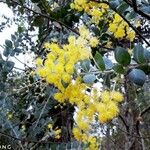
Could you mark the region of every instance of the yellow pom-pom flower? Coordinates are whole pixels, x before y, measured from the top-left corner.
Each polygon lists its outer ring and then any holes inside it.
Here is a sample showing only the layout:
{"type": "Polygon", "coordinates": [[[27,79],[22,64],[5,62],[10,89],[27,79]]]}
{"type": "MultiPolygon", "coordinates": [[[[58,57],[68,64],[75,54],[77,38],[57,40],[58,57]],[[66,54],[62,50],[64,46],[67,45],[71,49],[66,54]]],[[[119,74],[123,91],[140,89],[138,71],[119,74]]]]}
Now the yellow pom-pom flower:
{"type": "Polygon", "coordinates": [[[37,58],[35,62],[36,65],[38,66],[42,65],[43,61],[41,58],[37,58]]]}
{"type": "Polygon", "coordinates": [[[115,91],[113,91],[109,94],[111,94],[112,101],[113,100],[117,102],[122,102],[124,98],[123,95],[124,94],[120,94],[122,93],[115,91]]]}
{"type": "Polygon", "coordinates": [[[96,47],[98,45],[99,41],[96,37],[92,37],[90,40],[90,46],[92,47],[96,47]]]}

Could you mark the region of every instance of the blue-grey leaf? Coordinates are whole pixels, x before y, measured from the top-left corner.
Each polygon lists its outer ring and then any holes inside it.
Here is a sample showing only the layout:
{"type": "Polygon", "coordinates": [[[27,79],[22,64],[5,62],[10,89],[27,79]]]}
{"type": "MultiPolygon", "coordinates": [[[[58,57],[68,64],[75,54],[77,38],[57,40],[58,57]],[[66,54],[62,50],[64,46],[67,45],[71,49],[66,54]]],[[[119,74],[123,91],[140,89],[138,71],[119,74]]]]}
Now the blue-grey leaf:
{"type": "Polygon", "coordinates": [[[93,74],[87,74],[83,76],[83,79],[84,83],[90,84],[94,83],[95,79],[96,81],[96,76],[93,74]]]}
{"type": "Polygon", "coordinates": [[[131,81],[136,84],[140,86],[144,86],[143,85],[145,82],[146,78],[146,74],[144,73],[145,72],[140,69],[134,69],[128,74],[130,81],[131,81]]]}
{"type": "Polygon", "coordinates": [[[12,48],[12,42],[9,40],[5,40],[5,45],[10,48],[12,48]]]}
{"type": "Polygon", "coordinates": [[[135,60],[139,63],[145,63],[146,61],[145,57],[144,56],[144,49],[142,45],[140,44],[142,43],[140,43],[136,45],[133,50],[133,56],[135,60]]]}
{"type": "Polygon", "coordinates": [[[105,64],[105,68],[106,70],[111,69],[112,69],[113,65],[112,61],[106,57],[103,57],[103,60],[105,64]]]}

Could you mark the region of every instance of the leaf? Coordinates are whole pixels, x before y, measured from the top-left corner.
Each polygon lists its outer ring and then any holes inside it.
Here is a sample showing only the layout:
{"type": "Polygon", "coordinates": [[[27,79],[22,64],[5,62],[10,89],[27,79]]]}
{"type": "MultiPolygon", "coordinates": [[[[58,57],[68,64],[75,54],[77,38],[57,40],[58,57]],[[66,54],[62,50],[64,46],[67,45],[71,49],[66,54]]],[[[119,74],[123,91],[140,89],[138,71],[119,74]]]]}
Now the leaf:
{"type": "Polygon", "coordinates": [[[61,82],[64,88],[67,88],[69,84],[70,83],[67,83],[62,80],[61,81],[61,82]]]}
{"type": "Polygon", "coordinates": [[[97,51],[94,57],[95,60],[100,70],[101,69],[102,71],[105,70],[105,65],[102,55],[98,52],[97,51]]]}
{"type": "Polygon", "coordinates": [[[130,12],[126,14],[126,18],[129,20],[132,19],[134,19],[137,15],[134,10],[131,10],[130,12]]]}
{"type": "Polygon", "coordinates": [[[89,71],[90,69],[90,64],[91,64],[90,60],[84,60],[82,61],[81,62],[81,66],[84,71],[89,71]]]}
{"type": "Polygon", "coordinates": [[[11,35],[11,40],[14,41],[16,40],[16,36],[12,34],[11,35]]]}
{"type": "Polygon", "coordinates": [[[33,21],[32,25],[37,27],[41,26],[44,22],[44,20],[42,16],[36,16],[33,21]]]}
{"type": "Polygon", "coordinates": [[[10,54],[10,56],[14,56],[15,55],[15,51],[12,50],[10,54]]]}
{"type": "Polygon", "coordinates": [[[9,72],[12,70],[15,64],[14,62],[10,61],[6,61],[4,64],[4,71],[9,72]]]}
{"type": "Polygon", "coordinates": [[[143,47],[140,43],[136,45],[133,50],[133,56],[135,60],[139,63],[145,63],[146,61],[145,57],[144,56],[144,48],[143,47]]]}
{"type": "Polygon", "coordinates": [[[17,53],[20,53],[21,51],[21,49],[20,48],[16,48],[13,50],[17,53]]]}
{"type": "Polygon", "coordinates": [[[144,56],[147,61],[150,62],[150,51],[145,49],[144,50],[144,56]]]}
{"type": "Polygon", "coordinates": [[[25,2],[25,0],[19,0],[19,2],[23,5],[25,2]]]}
{"type": "Polygon", "coordinates": [[[113,69],[116,73],[123,74],[125,71],[122,65],[118,64],[114,66],[113,69]]]}
{"type": "Polygon", "coordinates": [[[12,42],[9,40],[5,40],[5,43],[7,47],[12,48],[12,42]]]}
{"type": "Polygon", "coordinates": [[[122,4],[117,7],[118,12],[122,13],[123,14],[124,14],[126,10],[129,6],[126,2],[122,1],[124,2],[120,3],[122,4]]]}
{"type": "Polygon", "coordinates": [[[120,3],[119,4],[119,0],[110,0],[109,5],[110,3],[111,8],[116,9],[117,7],[120,3]]]}
{"type": "Polygon", "coordinates": [[[39,0],[30,0],[34,3],[37,3],[41,1],[39,0]]]}
{"type": "Polygon", "coordinates": [[[6,57],[7,57],[12,53],[12,49],[8,47],[5,47],[7,48],[3,51],[3,55],[6,57]]]}
{"type": "Polygon", "coordinates": [[[96,81],[96,76],[93,74],[86,74],[84,77],[83,75],[83,79],[84,83],[90,84],[94,83],[95,79],[96,81]]]}
{"type": "Polygon", "coordinates": [[[150,13],[150,6],[142,6],[140,9],[144,12],[148,14],[150,13]]]}
{"type": "Polygon", "coordinates": [[[103,57],[103,60],[105,64],[105,67],[108,71],[108,69],[112,69],[113,65],[112,61],[106,57],[103,57]]]}
{"type": "Polygon", "coordinates": [[[147,63],[146,65],[142,65],[136,68],[139,69],[140,69],[144,71],[145,73],[145,74],[149,75],[150,73],[150,67],[147,63]]]}
{"type": "Polygon", "coordinates": [[[107,40],[111,37],[110,36],[108,33],[104,33],[103,35],[102,33],[101,40],[105,41],[109,41],[107,40]]]}
{"type": "Polygon", "coordinates": [[[130,54],[129,54],[127,50],[121,47],[117,47],[115,50],[115,57],[116,61],[124,66],[126,66],[130,64],[131,60],[130,54]]]}
{"type": "Polygon", "coordinates": [[[131,81],[136,84],[140,86],[144,86],[143,85],[145,82],[146,78],[146,74],[144,73],[145,72],[139,69],[134,69],[128,74],[130,81],[131,81]]]}
{"type": "Polygon", "coordinates": [[[22,28],[24,27],[18,26],[18,32],[21,33],[22,33],[24,29],[22,28]]]}

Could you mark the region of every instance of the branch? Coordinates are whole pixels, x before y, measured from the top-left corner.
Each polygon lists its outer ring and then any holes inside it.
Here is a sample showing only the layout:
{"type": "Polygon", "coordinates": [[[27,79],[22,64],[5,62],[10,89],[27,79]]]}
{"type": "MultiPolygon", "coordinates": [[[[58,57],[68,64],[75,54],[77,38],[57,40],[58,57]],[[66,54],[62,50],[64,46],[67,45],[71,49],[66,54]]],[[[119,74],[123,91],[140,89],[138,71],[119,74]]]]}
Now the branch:
{"type": "Polygon", "coordinates": [[[137,13],[143,17],[147,18],[146,19],[150,20],[150,15],[145,13],[139,9],[137,9],[137,5],[135,5],[134,1],[136,0],[132,0],[132,4],[127,0],[123,0],[129,5],[131,6],[129,7],[132,7],[136,13],[137,13]]]}
{"type": "Polygon", "coordinates": [[[145,42],[149,47],[150,45],[150,44],[144,37],[137,29],[137,28],[134,27],[124,16],[115,9],[111,7],[109,3],[107,2],[103,2],[107,4],[108,4],[111,9],[121,16],[123,20],[127,22],[129,26],[130,27],[135,31],[137,35],[139,35],[140,38],[144,40],[142,41],[146,41],[145,42]]]}
{"type": "Polygon", "coordinates": [[[130,27],[135,31],[137,35],[139,35],[140,38],[144,41],[145,41],[145,42],[149,47],[150,45],[150,44],[143,36],[137,29],[137,28],[134,27],[125,17],[114,8],[112,8],[109,2],[105,1],[100,2],[96,0],[89,0],[92,1],[99,3],[104,3],[108,5],[112,10],[122,17],[122,19],[128,23],[129,27],[130,27]]]}
{"type": "MultiPolygon", "coordinates": [[[[150,110],[150,105],[142,111],[139,115],[138,118],[142,118],[141,117],[150,110]]],[[[141,120],[137,119],[136,126],[136,130],[138,131],[138,135],[140,133],[139,130],[140,121],[141,120]]]]}
{"type": "Polygon", "coordinates": [[[0,134],[4,136],[15,140],[24,142],[33,143],[46,144],[61,144],[66,142],[52,142],[48,141],[50,142],[43,141],[39,141],[24,139],[18,138],[8,134],[4,133],[0,131],[0,134]]]}
{"type": "Polygon", "coordinates": [[[146,113],[149,111],[150,111],[150,104],[148,107],[143,110],[140,114],[141,117],[146,113]]]}
{"type": "Polygon", "coordinates": [[[40,13],[41,12],[37,12],[33,10],[28,7],[17,2],[18,1],[11,0],[11,2],[16,4],[16,5],[20,6],[29,11],[34,13],[35,14],[39,15],[47,19],[51,19],[49,20],[54,21],[69,29],[71,31],[77,34],[79,34],[78,31],[77,31],[74,29],[70,27],[64,23],[48,15],[40,13]]]}
{"type": "Polygon", "coordinates": [[[34,131],[37,126],[43,114],[48,103],[52,95],[53,94],[50,94],[42,109],[38,119],[34,127],[34,131]]]}
{"type": "Polygon", "coordinates": [[[137,12],[137,4],[136,0],[132,0],[132,4],[135,12],[136,10],[137,12]]]}
{"type": "Polygon", "coordinates": [[[140,137],[142,136],[137,136],[128,132],[121,128],[120,128],[118,124],[112,123],[113,125],[117,126],[118,129],[123,132],[129,135],[129,136],[137,138],[150,139],[150,136],[140,137]]]}
{"type": "Polygon", "coordinates": [[[16,56],[13,56],[15,59],[26,67],[27,67],[32,70],[32,68],[18,59],[16,56]]]}
{"type": "Polygon", "coordinates": [[[129,127],[126,122],[124,118],[122,118],[124,117],[120,115],[117,117],[119,117],[125,126],[127,131],[129,130],[129,127]]]}

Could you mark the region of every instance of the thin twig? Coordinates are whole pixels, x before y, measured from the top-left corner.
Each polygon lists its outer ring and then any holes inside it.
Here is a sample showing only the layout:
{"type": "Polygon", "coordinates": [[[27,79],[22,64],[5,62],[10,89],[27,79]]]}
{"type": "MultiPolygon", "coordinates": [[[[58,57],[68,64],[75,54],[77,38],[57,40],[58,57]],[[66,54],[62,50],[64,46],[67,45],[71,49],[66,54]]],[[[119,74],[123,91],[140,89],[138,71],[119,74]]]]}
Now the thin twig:
{"type": "Polygon", "coordinates": [[[15,56],[13,56],[16,60],[30,69],[33,69],[31,67],[21,61],[15,56]]]}
{"type": "Polygon", "coordinates": [[[148,107],[143,110],[140,114],[141,117],[146,113],[149,111],[150,111],[150,104],[148,107]]]}
{"type": "MultiPolygon", "coordinates": [[[[4,136],[15,140],[24,142],[33,143],[46,144],[60,144],[58,143],[62,144],[62,142],[53,142],[47,141],[49,142],[43,141],[39,141],[24,139],[18,138],[8,134],[4,133],[0,131],[0,134],[4,136]]],[[[65,143],[64,141],[63,143],[65,143]]]]}
{"type": "Polygon", "coordinates": [[[127,131],[129,130],[129,127],[126,122],[122,115],[121,114],[117,117],[119,117],[125,126],[127,131]]]}
{"type": "Polygon", "coordinates": [[[70,27],[64,23],[59,20],[56,19],[46,14],[43,14],[39,12],[37,12],[31,9],[26,6],[19,3],[16,1],[12,0],[10,1],[18,5],[19,6],[20,6],[29,11],[34,13],[35,14],[39,15],[43,17],[51,20],[51,21],[55,21],[63,26],[67,28],[71,31],[77,34],[79,34],[78,31],[77,31],[74,29],[70,27]]]}
{"type": "Polygon", "coordinates": [[[41,119],[41,115],[42,116],[45,109],[48,103],[50,98],[51,98],[52,94],[50,94],[47,100],[44,105],[44,107],[43,107],[38,119],[34,127],[34,131],[35,129],[36,128],[38,124],[40,119],[41,119]]]}

